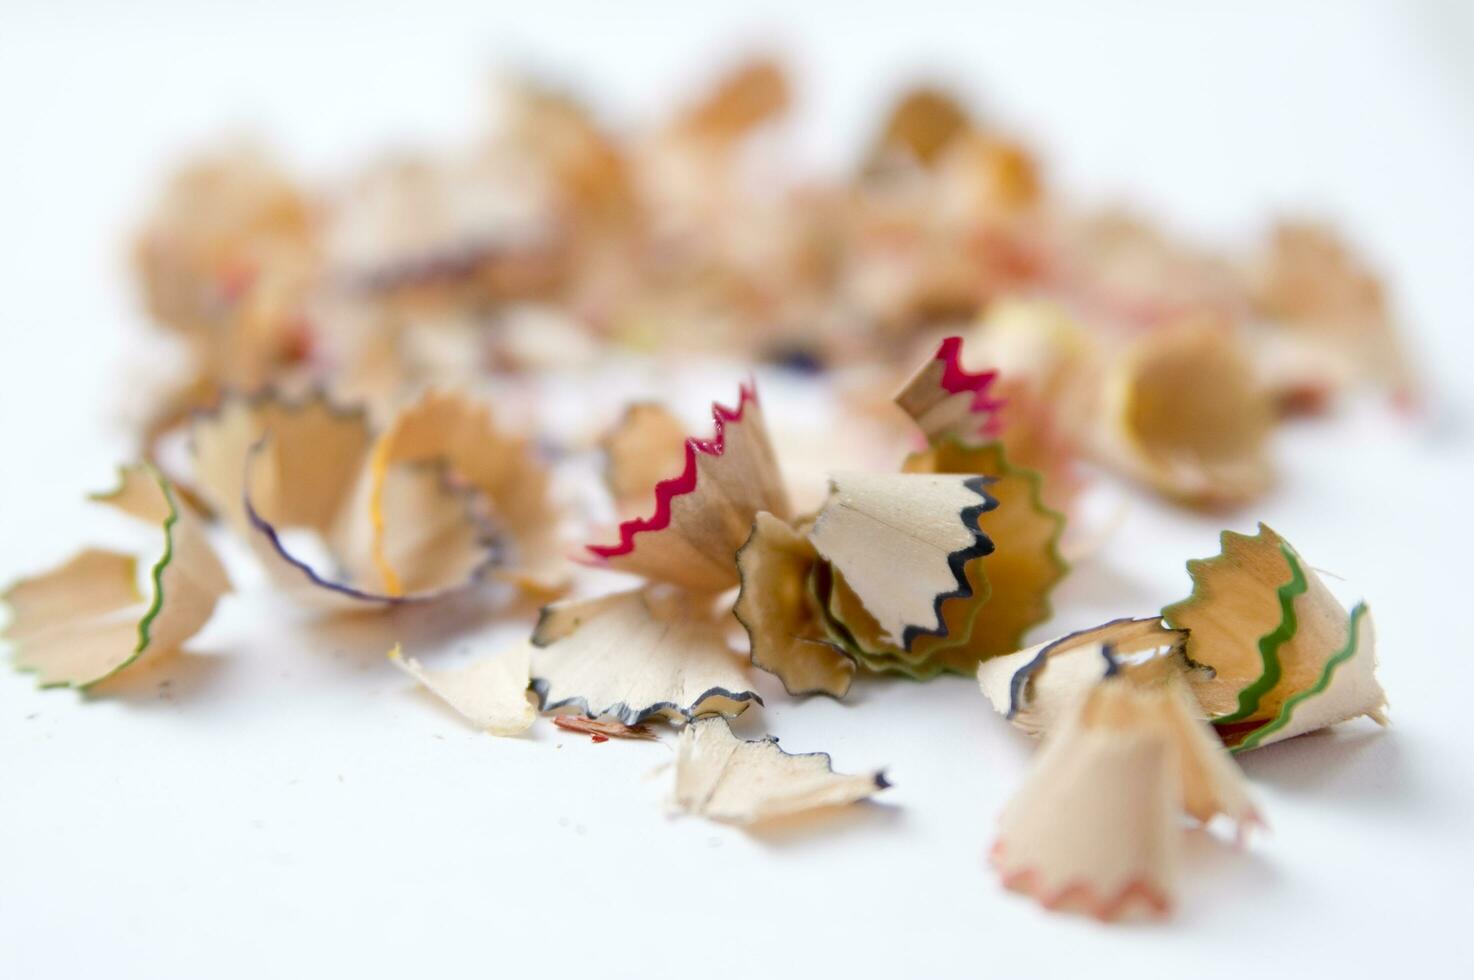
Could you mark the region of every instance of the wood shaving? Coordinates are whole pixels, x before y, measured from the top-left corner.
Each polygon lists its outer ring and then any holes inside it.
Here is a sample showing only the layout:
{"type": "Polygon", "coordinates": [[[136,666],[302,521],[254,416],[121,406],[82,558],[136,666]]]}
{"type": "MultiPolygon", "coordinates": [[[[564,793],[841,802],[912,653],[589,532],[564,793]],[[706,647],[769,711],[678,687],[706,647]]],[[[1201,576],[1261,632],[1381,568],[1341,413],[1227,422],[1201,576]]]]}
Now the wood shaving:
{"type": "Polygon", "coordinates": [[[775,738],[748,740],[736,738],[725,719],[696,720],[684,728],[678,738],[672,806],[679,812],[729,823],[750,824],[821,808],[843,806],[871,796],[890,785],[881,771],[863,775],[847,775],[834,772],[829,755],[822,753],[791,755],[780,749],[775,738]]]}
{"type": "Polygon", "coordinates": [[[93,548],[6,591],[15,661],[45,684],[89,685],[179,647],[204,626],[229,584],[191,500],[249,546],[272,590],[332,612],[468,601],[509,622],[546,602],[527,642],[464,667],[430,668],[396,649],[389,659],[479,729],[506,736],[528,731],[540,707],[559,729],[607,738],[654,739],[646,720],[677,723],[674,809],[740,825],[857,802],[888,786],[883,774],[835,774],[826,755],[786,755],[772,738],[740,740],[725,721],[761,701],[748,664],[776,674],[788,696],[847,695],[857,675],[971,674],[1001,716],[1044,741],[1032,774],[1004,813],[993,857],[1007,887],[1104,918],[1171,907],[1183,816],[1252,826],[1258,815],[1230,755],[1359,717],[1385,721],[1368,606],[1345,609],[1279,534],[1223,534],[1221,555],[1188,563],[1194,593],[1151,618],[1119,619],[1027,648],[1025,635],[1053,616],[1062,537],[1092,462],[1174,503],[1204,509],[1257,501],[1274,483],[1270,438],[1283,415],[1333,409],[1342,393],[1381,387],[1407,402],[1419,393],[1381,281],[1329,227],[1280,221],[1257,254],[1215,252],[1116,206],[1082,207],[1059,194],[1031,149],[952,94],[929,86],[902,91],[853,165],[831,174],[802,173],[768,135],[796,101],[787,68],[755,56],[645,124],[611,130],[601,109],[532,78],[502,87],[497,125],[452,149],[394,153],[365,161],[337,185],[307,186],[257,146],[229,145],[187,162],[170,177],[135,238],[135,270],[149,315],[183,355],[179,373],[135,400],[145,459],[166,460],[187,431],[193,468],[125,467],[120,489],[99,498],[163,534],[142,590],[137,557],[93,548]],[[741,385],[733,408],[714,402],[710,437],[690,437],[673,411],[639,400],[618,417],[593,388],[650,373],[675,391],[693,363],[783,365],[777,406],[822,400],[837,410],[808,430],[760,404],[754,381],[741,385]],[[595,598],[562,597],[620,572],[637,581],[595,598]],[[566,522],[590,536],[581,572],[565,553],[566,522]],[[749,659],[728,645],[742,626],[749,659]],[[579,391],[549,405],[558,383],[579,391]]]}
{"type": "Polygon", "coordinates": [[[154,658],[178,649],[208,622],[220,598],[232,588],[197,516],[179,504],[175,490],[152,466],[136,465],[121,468],[119,487],[91,498],[161,531],[162,545],[148,572],[148,596],[138,589],[138,560],[132,555],[89,547],[53,570],[16,582],[1,597],[12,613],[2,636],[13,646],[16,667],[35,673],[41,686],[90,686],[116,674],[148,654],[154,658]]]}
{"type": "Polygon", "coordinates": [[[197,417],[192,431],[196,479],[202,495],[249,545],[277,588],[302,603],[331,611],[427,601],[470,586],[498,559],[495,531],[475,499],[449,480],[448,462],[437,457],[437,465],[391,464],[373,449],[373,436],[363,415],[339,410],[320,397],[296,403],[269,396],[255,399],[229,398],[215,414],[197,417]],[[333,567],[320,569],[296,553],[282,533],[299,528],[313,532],[333,557],[333,567]]]}
{"type": "Polygon", "coordinates": [[[553,724],[560,729],[590,735],[593,742],[607,741],[612,738],[634,740],[658,741],[658,737],[647,725],[628,725],[621,722],[604,719],[594,719],[573,715],[558,715],[553,717],[553,724]]]}
{"type": "Polygon", "coordinates": [[[1239,771],[1205,725],[1194,716],[1191,699],[1177,674],[1151,685],[1117,675],[1095,684],[1073,709],[1070,719],[1048,738],[1026,782],[1002,814],[992,857],[1006,887],[1030,894],[1048,908],[1084,911],[1106,921],[1139,910],[1163,916],[1172,905],[1180,846],[1179,810],[1203,822],[1222,812],[1243,829],[1259,821],[1239,771]]]}
{"type": "Polygon", "coordinates": [[[610,718],[632,726],[657,716],[679,721],[714,712],[733,717],[763,700],[750,686],[739,659],[726,643],[723,625],[697,611],[681,597],[642,589],[587,600],[575,600],[547,606],[533,634],[532,683],[543,711],[576,710],[591,718],[610,718]]]}
{"type": "Polygon", "coordinates": [[[478,729],[500,736],[518,735],[530,729],[536,717],[536,711],[528,697],[530,678],[530,647],[525,643],[457,669],[427,669],[414,658],[404,656],[397,645],[389,654],[390,661],[440,699],[478,729]]]}

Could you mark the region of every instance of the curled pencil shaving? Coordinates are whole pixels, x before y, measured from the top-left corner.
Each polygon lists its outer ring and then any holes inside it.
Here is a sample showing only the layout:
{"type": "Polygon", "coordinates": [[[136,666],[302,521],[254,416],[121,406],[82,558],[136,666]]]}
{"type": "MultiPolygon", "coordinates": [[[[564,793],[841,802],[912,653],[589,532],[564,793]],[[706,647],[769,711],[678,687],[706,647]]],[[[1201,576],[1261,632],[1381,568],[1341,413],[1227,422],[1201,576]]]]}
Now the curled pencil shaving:
{"type": "Polygon", "coordinates": [[[1038,735],[1056,728],[1063,713],[1100,677],[1118,673],[1138,680],[1176,675],[1188,685],[1197,706],[1232,752],[1245,751],[1363,716],[1385,725],[1386,696],[1376,679],[1375,633],[1369,608],[1361,602],[1347,612],[1288,543],[1262,523],[1254,536],[1224,531],[1220,555],[1187,563],[1195,586],[1191,596],[1164,609],[1162,619],[1118,620],[984,663],[978,670],[979,685],[997,710],[1022,729],[1038,735]]]}
{"type": "Polygon", "coordinates": [[[687,437],[683,425],[669,410],[655,402],[637,402],[628,406],[618,423],[607,432],[600,443],[605,455],[605,481],[622,516],[636,517],[640,508],[645,506],[657,483],[671,472],[678,471],[683,464],[687,437]]]}
{"type": "Polygon", "coordinates": [[[755,517],[752,533],[736,557],[742,585],[733,612],[748,632],[752,664],[777,675],[790,695],[825,693],[841,698],[848,691],[856,669],[855,661],[830,639],[823,622],[823,614],[809,588],[809,580],[820,558],[808,538],[766,511],[755,517]]]}
{"type": "Polygon", "coordinates": [[[1272,415],[1267,397],[1257,382],[1239,343],[1225,330],[1210,325],[1189,323],[1143,336],[1110,362],[1105,375],[1101,421],[1095,443],[1097,455],[1105,462],[1167,494],[1191,503],[1222,505],[1249,500],[1269,487],[1273,475],[1267,454],[1272,415]]]}
{"type": "Polygon", "coordinates": [[[1025,783],[1003,811],[991,856],[1006,888],[1029,894],[1049,909],[1082,910],[1105,921],[1139,909],[1163,916],[1171,909],[1179,847],[1177,767],[1170,764],[1171,745],[1157,732],[1116,732],[1071,726],[1043,748],[1025,783]]]}
{"type": "Polygon", "coordinates": [[[895,401],[916,423],[930,444],[949,437],[965,444],[987,441],[998,436],[1000,429],[997,413],[1003,404],[991,390],[997,378],[997,371],[971,373],[961,366],[962,337],[954,336],[945,338],[933,359],[926,362],[895,396],[895,401]]]}
{"type": "Polygon", "coordinates": [[[1219,556],[1188,562],[1194,593],[1162,611],[1167,624],[1189,631],[1185,654],[1190,662],[1209,669],[1188,674],[1194,693],[1228,745],[1240,752],[1363,715],[1384,724],[1385,695],[1375,678],[1374,632],[1368,607],[1359,603],[1349,614],[1282,536],[1262,524],[1253,536],[1224,531],[1219,556]]]}
{"type": "Polygon", "coordinates": [[[548,600],[566,591],[569,573],[559,536],[560,515],[552,503],[549,492],[550,474],[527,439],[505,432],[496,425],[489,406],[457,393],[432,390],[399,413],[376,441],[369,462],[372,558],[390,592],[402,592],[403,583],[387,553],[386,485],[396,465],[443,461],[451,473],[480,496],[509,546],[501,556],[494,574],[513,582],[530,595],[548,600]]]}
{"type": "Polygon", "coordinates": [[[996,711],[1027,733],[1040,736],[1058,727],[1080,698],[1102,678],[1119,674],[1153,677],[1182,670],[1186,632],[1166,628],[1159,617],[1143,619],[1122,619],[1071,633],[1045,643],[984,661],[977,669],[979,686],[996,711]]]}
{"type": "Polygon", "coordinates": [[[788,500],[753,388],[743,385],[737,409],[713,406],[714,434],[709,440],[690,438],[685,443],[685,463],[681,473],[654,485],[655,510],[647,517],[623,521],[614,544],[589,546],[590,553],[606,566],[697,591],[719,592],[739,583],[734,556],[748,536],[755,514],[764,510],[786,519],[789,515],[788,500]]]}
{"type": "Polygon", "coordinates": [[[972,594],[965,570],[968,564],[993,552],[994,544],[979,528],[980,515],[998,505],[986,491],[987,478],[947,475],[851,473],[831,477],[831,497],[817,517],[810,537],[816,549],[849,583],[879,625],[885,642],[907,650],[924,635],[948,635],[949,627],[940,608],[947,598],[972,594]]]}
{"type": "Polygon", "coordinates": [[[1074,707],[1071,718],[1049,736],[1023,787],[1004,811],[992,857],[1006,886],[1032,895],[1047,907],[1079,909],[1106,920],[1139,908],[1161,916],[1170,910],[1180,846],[1180,810],[1203,822],[1220,813],[1234,821],[1241,832],[1259,821],[1240,772],[1195,714],[1179,675],[1169,674],[1151,683],[1118,674],[1097,683],[1074,707]]]}
{"type": "MultiPolygon", "coordinates": [[[[994,375],[988,412],[971,417],[980,424],[970,434],[962,425],[933,432],[920,418],[916,419],[934,448],[951,440],[966,446],[999,442],[1013,465],[1037,471],[1043,480],[1042,494],[1047,507],[1067,514],[1085,483],[1078,466],[1085,426],[1093,414],[1095,346],[1066,314],[1049,303],[1013,300],[994,303],[965,341],[974,362],[988,365],[985,375],[994,375]]],[[[963,337],[944,340],[944,347],[956,340],[960,359],[963,337]]],[[[916,417],[899,395],[896,402],[916,417]]]]}
{"type": "Polygon", "coordinates": [[[726,643],[724,627],[691,597],[669,590],[646,588],[591,599],[566,601],[546,606],[533,634],[532,683],[543,711],[580,713],[590,718],[610,718],[630,726],[654,718],[682,721],[712,713],[734,716],[763,701],[749,683],[741,661],[726,643]]]}
{"type": "Polygon", "coordinates": [[[977,661],[1018,650],[1028,629],[1053,614],[1049,595],[1070,570],[1059,549],[1067,524],[1065,516],[1049,507],[1044,500],[1047,483],[1039,473],[1014,464],[1001,441],[969,447],[948,439],[905,459],[903,470],[909,473],[987,474],[986,493],[997,505],[980,513],[977,523],[995,547],[979,564],[979,576],[986,576],[987,590],[975,589],[980,606],[969,610],[961,599],[949,599],[942,607],[943,616],[960,624],[948,630],[958,641],[944,640],[939,637],[919,637],[912,651],[918,655],[947,657],[950,667],[971,673],[977,661]],[[963,627],[959,622],[971,614],[971,625],[963,627]]]}
{"type": "Polygon", "coordinates": [[[230,581],[210,545],[201,521],[178,501],[174,488],[151,466],[140,464],[121,468],[119,487],[91,498],[161,531],[162,545],[148,572],[148,596],[139,590],[138,561],[133,555],[102,549],[84,549],[53,570],[15,582],[2,596],[12,615],[2,635],[12,645],[16,667],[35,673],[41,686],[89,686],[117,674],[147,654],[156,657],[178,649],[208,622],[219,599],[231,589],[230,581]]]}
{"type": "Polygon", "coordinates": [[[463,487],[454,485],[444,464],[393,464],[380,473],[373,464],[373,435],[362,413],[339,410],[320,396],[296,404],[266,394],[255,398],[231,397],[216,412],[197,417],[192,430],[196,481],[203,496],[247,543],[276,587],[296,600],[325,610],[351,610],[433,600],[474,585],[498,559],[497,534],[479,501],[463,487]],[[287,531],[310,531],[330,556],[330,567],[310,560],[287,531]],[[396,581],[385,581],[380,556],[396,571],[396,581]]]}
{"type": "Polygon", "coordinates": [[[979,660],[1015,649],[1024,630],[1049,614],[1048,593],[1067,570],[1056,549],[1063,518],[1041,505],[1037,474],[1011,467],[998,442],[966,447],[949,438],[907,460],[903,474],[837,474],[831,478],[831,494],[811,526],[801,531],[770,515],[760,515],[737,560],[742,585],[735,612],[749,633],[753,663],[779,675],[789,693],[845,695],[856,667],[926,679],[944,671],[973,672],[979,660]]]}

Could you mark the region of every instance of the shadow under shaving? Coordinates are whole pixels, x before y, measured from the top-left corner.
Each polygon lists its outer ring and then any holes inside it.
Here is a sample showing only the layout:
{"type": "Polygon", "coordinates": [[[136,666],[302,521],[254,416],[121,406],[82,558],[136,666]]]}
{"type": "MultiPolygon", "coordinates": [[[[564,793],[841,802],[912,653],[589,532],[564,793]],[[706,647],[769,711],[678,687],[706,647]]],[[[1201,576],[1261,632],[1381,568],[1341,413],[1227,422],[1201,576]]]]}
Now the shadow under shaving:
{"type": "Polygon", "coordinates": [[[1261,893],[1280,877],[1276,867],[1260,852],[1255,849],[1252,837],[1241,844],[1231,839],[1225,839],[1202,827],[1194,827],[1183,832],[1182,869],[1179,877],[1180,893],[1173,920],[1179,922],[1211,918],[1222,913],[1224,903],[1239,903],[1245,895],[1261,893]]]}
{"type": "Polygon", "coordinates": [[[141,706],[154,706],[173,703],[177,700],[197,699],[219,689],[220,683],[231,667],[228,657],[193,653],[182,650],[175,650],[159,654],[146,654],[120,673],[87,688],[83,697],[105,698],[141,706]]]}
{"type": "Polygon", "coordinates": [[[864,827],[893,828],[905,818],[905,810],[899,806],[870,799],[851,804],[820,808],[758,822],[743,828],[748,837],[764,845],[777,848],[803,845],[819,834],[827,836],[864,827]]]}
{"type": "Polygon", "coordinates": [[[1306,792],[1324,799],[1327,804],[1339,803],[1361,806],[1372,804],[1414,806],[1422,790],[1408,768],[1407,760],[1398,739],[1388,730],[1363,728],[1371,722],[1357,722],[1355,729],[1340,727],[1304,735],[1243,754],[1236,758],[1250,779],[1287,792],[1306,792]]]}
{"type": "Polygon", "coordinates": [[[472,590],[431,603],[317,618],[305,618],[295,625],[295,631],[311,641],[304,647],[340,660],[345,659],[357,664],[382,661],[397,642],[407,654],[417,659],[434,658],[451,647],[478,647],[484,644],[487,633],[495,628],[516,625],[518,621],[503,597],[472,590]]]}

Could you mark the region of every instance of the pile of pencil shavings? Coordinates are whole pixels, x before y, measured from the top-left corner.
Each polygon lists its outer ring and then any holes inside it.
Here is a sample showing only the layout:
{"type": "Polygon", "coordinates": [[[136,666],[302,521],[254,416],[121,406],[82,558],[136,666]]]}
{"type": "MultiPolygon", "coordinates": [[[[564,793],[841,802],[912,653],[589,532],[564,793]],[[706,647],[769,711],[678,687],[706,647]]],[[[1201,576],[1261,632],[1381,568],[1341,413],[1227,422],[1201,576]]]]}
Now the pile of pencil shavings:
{"type": "Polygon", "coordinates": [[[183,353],[184,366],[149,405],[135,405],[149,450],[229,391],[324,391],[339,403],[362,405],[380,422],[426,387],[473,385],[490,375],[529,376],[592,363],[612,349],[677,361],[699,353],[829,370],[856,396],[901,382],[899,372],[947,334],[963,332],[983,365],[1002,369],[1008,412],[1049,416],[1044,454],[1070,446],[1168,496],[1193,504],[1244,503],[1272,480],[1264,442],[1278,414],[1329,409],[1338,394],[1374,384],[1407,399],[1417,394],[1379,282],[1329,229],[1302,222],[1280,223],[1255,255],[1217,256],[1116,209],[1083,210],[1051,190],[1030,150],[948,94],[925,87],[902,93],[848,173],[807,175],[780,138],[794,95],[782,65],[756,58],[659,122],[614,133],[573,94],[529,78],[497,87],[492,125],[458,148],[383,155],[349,176],[308,184],[284,172],[263,149],[233,144],[197,157],[169,180],[136,240],[136,267],[149,312],[183,353]]]}
{"type": "Polygon", "coordinates": [[[1220,813],[1237,825],[1240,836],[1259,819],[1230,755],[1364,716],[1384,724],[1385,695],[1377,682],[1372,619],[1364,602],[1347,612],[1288,543],[1262,524],[1254,537],[1224,531],[1220,556],[1189,562],[1194,594],[1151,618],[1118,620],[981,664],[977,679],[994,707],[1020,729],[1046,738],[1028,781],[1003,814],[992,858],[1008,887],[1031,893],[1048,907],[1075,907],[1106,919],[1139,908],[1164,913],[1170,906],[1183,814],[1204,824],[1220,813]]]}
{"type": "Polygon", "coordinates": [[[1190,507],[1245,503],[1272,483],[1268,444],[1276,419],[1369,383],[1412,393],[1378,283],[1323,229],[1287,224],[1259,258],[1238,263],[1189,248],[1121,214],[1081,214],[1050,196],[1028,151],[942,93],[921,89],[903,96],[849,176],[801,183],[756,180],[750,163],[791,98],[781,67],[758,60],[652,130],[612,136],[572,97],[529,82],[504,91],[500,125],[466,150],[383,159],[346,184],[307,191],[255,150],[236,149],[194,162],[172,180],[137,240],[137,267],[150,314],[185,350],[186,371],[141,411],[139,459],[99,501],[132,517],[154,537],[141,554],[92,548],[7,590],[6,642],[42,685],[106,691],[109,677],[188,643],[233,587],[215,549],[227,536],[245,547],[273,592],[321,615],[368,614],[495,595],[494,615],[514,623],[529,600],[541,613],[520,642],[470,663],[447,667],[437,650],[403,649],[389,617],[380,616],[387,659],[479,730],[514,738],[540,719],[600,742],[676,737],[670,801],[674,811],[745,825],[856,803],[888,787],[884,772],[836,773],[826,754],[795,754],[733,733],[728,720],[763,705],[752,668],[776,675],[788,697],[846,696],[857,675],[924,681],[946,674],[975,675],[988,701],[1015,726],[1046,739],[1032,774],[1003,815],[993,857],[1006,886],[1102,917],[1170,908],[1182,820],[1224,816],[1244,830],[1259,818],[1231,755],[1364,715],[1384,720],[1367,608],[1344,610],[1290,545],[1264,526],[1253,538],[1225,532],[1221,556],[1189,563],[1193,595],[1152,617],[1122,619],[1025,649],[1025,635],[1052,618],[1054,587],[1097,546],[1076,519],[1087,466],[1096,465],[1190,507]],[[754,382],[712,409],[712,431],[694,437],[668,407],[636,402],[598,439],[612,524],[601,534],[554,489],[589,446],[553,443],[532,384],[608,357],[637,355],[676,370],[698,353],[791,366],[842,413],[821,445],[803,445],[784,419],[767,419],[754,382]],[[628,589],[592,596],[568,546],[591,536],[580,561],[626,574],[628,589]]]}
{"type": "MultiPolygon", "coordinates": [[[[944,672],[975,673],[990,702],[1020,729],[1048,736],[1034,772],[1004,815],[993,855],[1006,883],[1053,907],[1080,907],[1101,917],[1169,907],[1181,814],[1205,822],[1222,813],[1244,829],[1259,818],[1226,749],[1237,753],[1365,714],[1382,721],[1370,618],[1363,604],[1346,613],[1294,550],[1267,527],[1252,538],[1225,532],[1221,556],[1189,564],[1195,592],[1155,618],[1123,619],[1021,651],[1023,633],[1050,617],[1049,592],[1068,570],[1057,549],[1066,518],[1043,504],[1042,474],[1009,462],[991,375],[961,369],[959,344],[949,339],[895,396],[927,442],[892,471],[835,473],[816,513],[795,515],[754,387],[742,386],[736,407],[713,406],[713,435],[689,439],[667,410],[635,405],[605,439],[610,494],[636,513],[589,550],[590,560],[643,579],[633,590],[547,603],[527,642],[457,669],[429,668],[394,644],[389,659],[478,728],[502,737],[522,734],[547,712],[559,727],[601,740],[654,738],[651,721],[679,726],[671,805],[718,820],[747,823],[863,800],[889,785],[882,773],[836,774],[825,755],[787,755],[771,739],[741,740],[724,722],[763,702],[728,637],[733,613],[748,633],[750,664],[776,674],[789,694],[845,696],[857,671],[923,680],[944,672]],[[680,467],[662,476],[656,459],[680,467]]],[[[567,587],[546,473],[522,442],[497,429],[485,404],[431,392],[379,429],[323,400],[233,399],[193,422],[192,495],[246,543],[280,593],[327,611],[437,602],[494,575],[541,599],[567,587]],[[284,543],[284,530],[313,531],[332,557],[330,568],[315,568],[284,543]]],[[[101,499],[162,530],[163,552],[151,568],[152,598],[138,594],[133,557],[94,549],[7,591],[18,663],[46,684],[95,685],[152,651],[174,650],[204,624],[229,585],[199,515],[153,466],[125,468],[121,488],[101,499]]]]}

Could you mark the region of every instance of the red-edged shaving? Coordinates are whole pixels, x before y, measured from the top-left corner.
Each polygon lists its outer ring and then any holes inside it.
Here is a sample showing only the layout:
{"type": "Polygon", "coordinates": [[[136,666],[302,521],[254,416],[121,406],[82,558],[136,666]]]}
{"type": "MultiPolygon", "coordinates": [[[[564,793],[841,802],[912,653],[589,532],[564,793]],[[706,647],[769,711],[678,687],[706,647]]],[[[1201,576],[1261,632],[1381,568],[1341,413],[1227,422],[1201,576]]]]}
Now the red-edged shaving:
{"type": "MultiPolygon", "coordinates": [[[[940,384],[949,393],[956,394],[971,392],[973,396],[971,410],[975,413],[993,413],[1003,405],[1003,400],[989,396],[989,390],[997,377],[998,371],[968,372],[960,363],[962,336],[953,335],[943,340],[935,357],[944,366],[940,384]]],[[[990,417],[986,424],[991,424],[996,420],[990,417]]]]}
{"type": "Polygon", "coordinates": [[[1076,698],[1074,711],[1050,733],[1028,778],[1002,813],[991,860],[1006,887],[1032,896],[1048,909],[1069,908],[1109,921],[1137,903],[1159,916],[1169,912],[1181,844],[1183,813],[1205,823],[1220,813],[1237,822],[1241,835],[1259,820],[1241,774],[1207,724],[1173,661],[1164,659],[1165,673],[1115,671],[1076,698]]]}
{"type": "Polygon", "coordinates": [[[726,424],[741,422],[750,403],[757,404],[756,388],[751,382],[739,385],[739,401],[736,409],[730,409],[718,402],[712,404],[714,431],[710,440],[691,437],[686,440],[684,468],[678,476],[661,481],[654,488],[656,508],[650,517],[627,520],[619,525],[619,542],[613,545],[586,545],[589,552],[602,559],[609,559],[632,552],[635,546],[634,538],[637,533],[660,530],[669,526],[672,512],[671,503],[675,497],[692,492],[697,486],[697,453],[718,457],[725,452],[726,424]]]}
{"type": "Polygon", "coordinates": [[[1000,435],[1001,427],[998,412],[1005,402],[993,394],[992,389],[998,377],[997,371],[968,372],[961,364],[962,337],[953,335],[943,340],[934,357],[923,365],[895,397],[895,402],[913,418],[932,444],[946,438],[955,438],[965,443],[990,441],[1000,435]]]}
{"type": "Polygon", "coordinates": [[[1103,922],[1115,921],[1135,905],[1155,917],[1164,917],[1171,912],[1171,901],[1165,892],[1145,877],[1134,878],[1112,894],[1101,894],[1087,880],[1077,879],[1055,889],[1048,888],[1037,868],[1028,867],[1009,871],[1005,868],[1004,845],[1002,840],[995,842],[990,855],[991,862],[998,870],[1005,888],[1031,897],[1048,910],[1079,910],[1103,922]]]}
{"type": "Polygon", "coordinates": [[[619,526],[617,544],[587,546],[587,550],[600,564],[693,589],[719,591],[738,583],[734,554],[744,542],[757,512],[766,510],[786,519],[790,508],[763,420],[754,384],[741,384],[736,409],[713,402],[714,431],[710,439],[686,439],[682,473],[655,484],[655,508],[651,516],[623,521],[619,526]]]}

